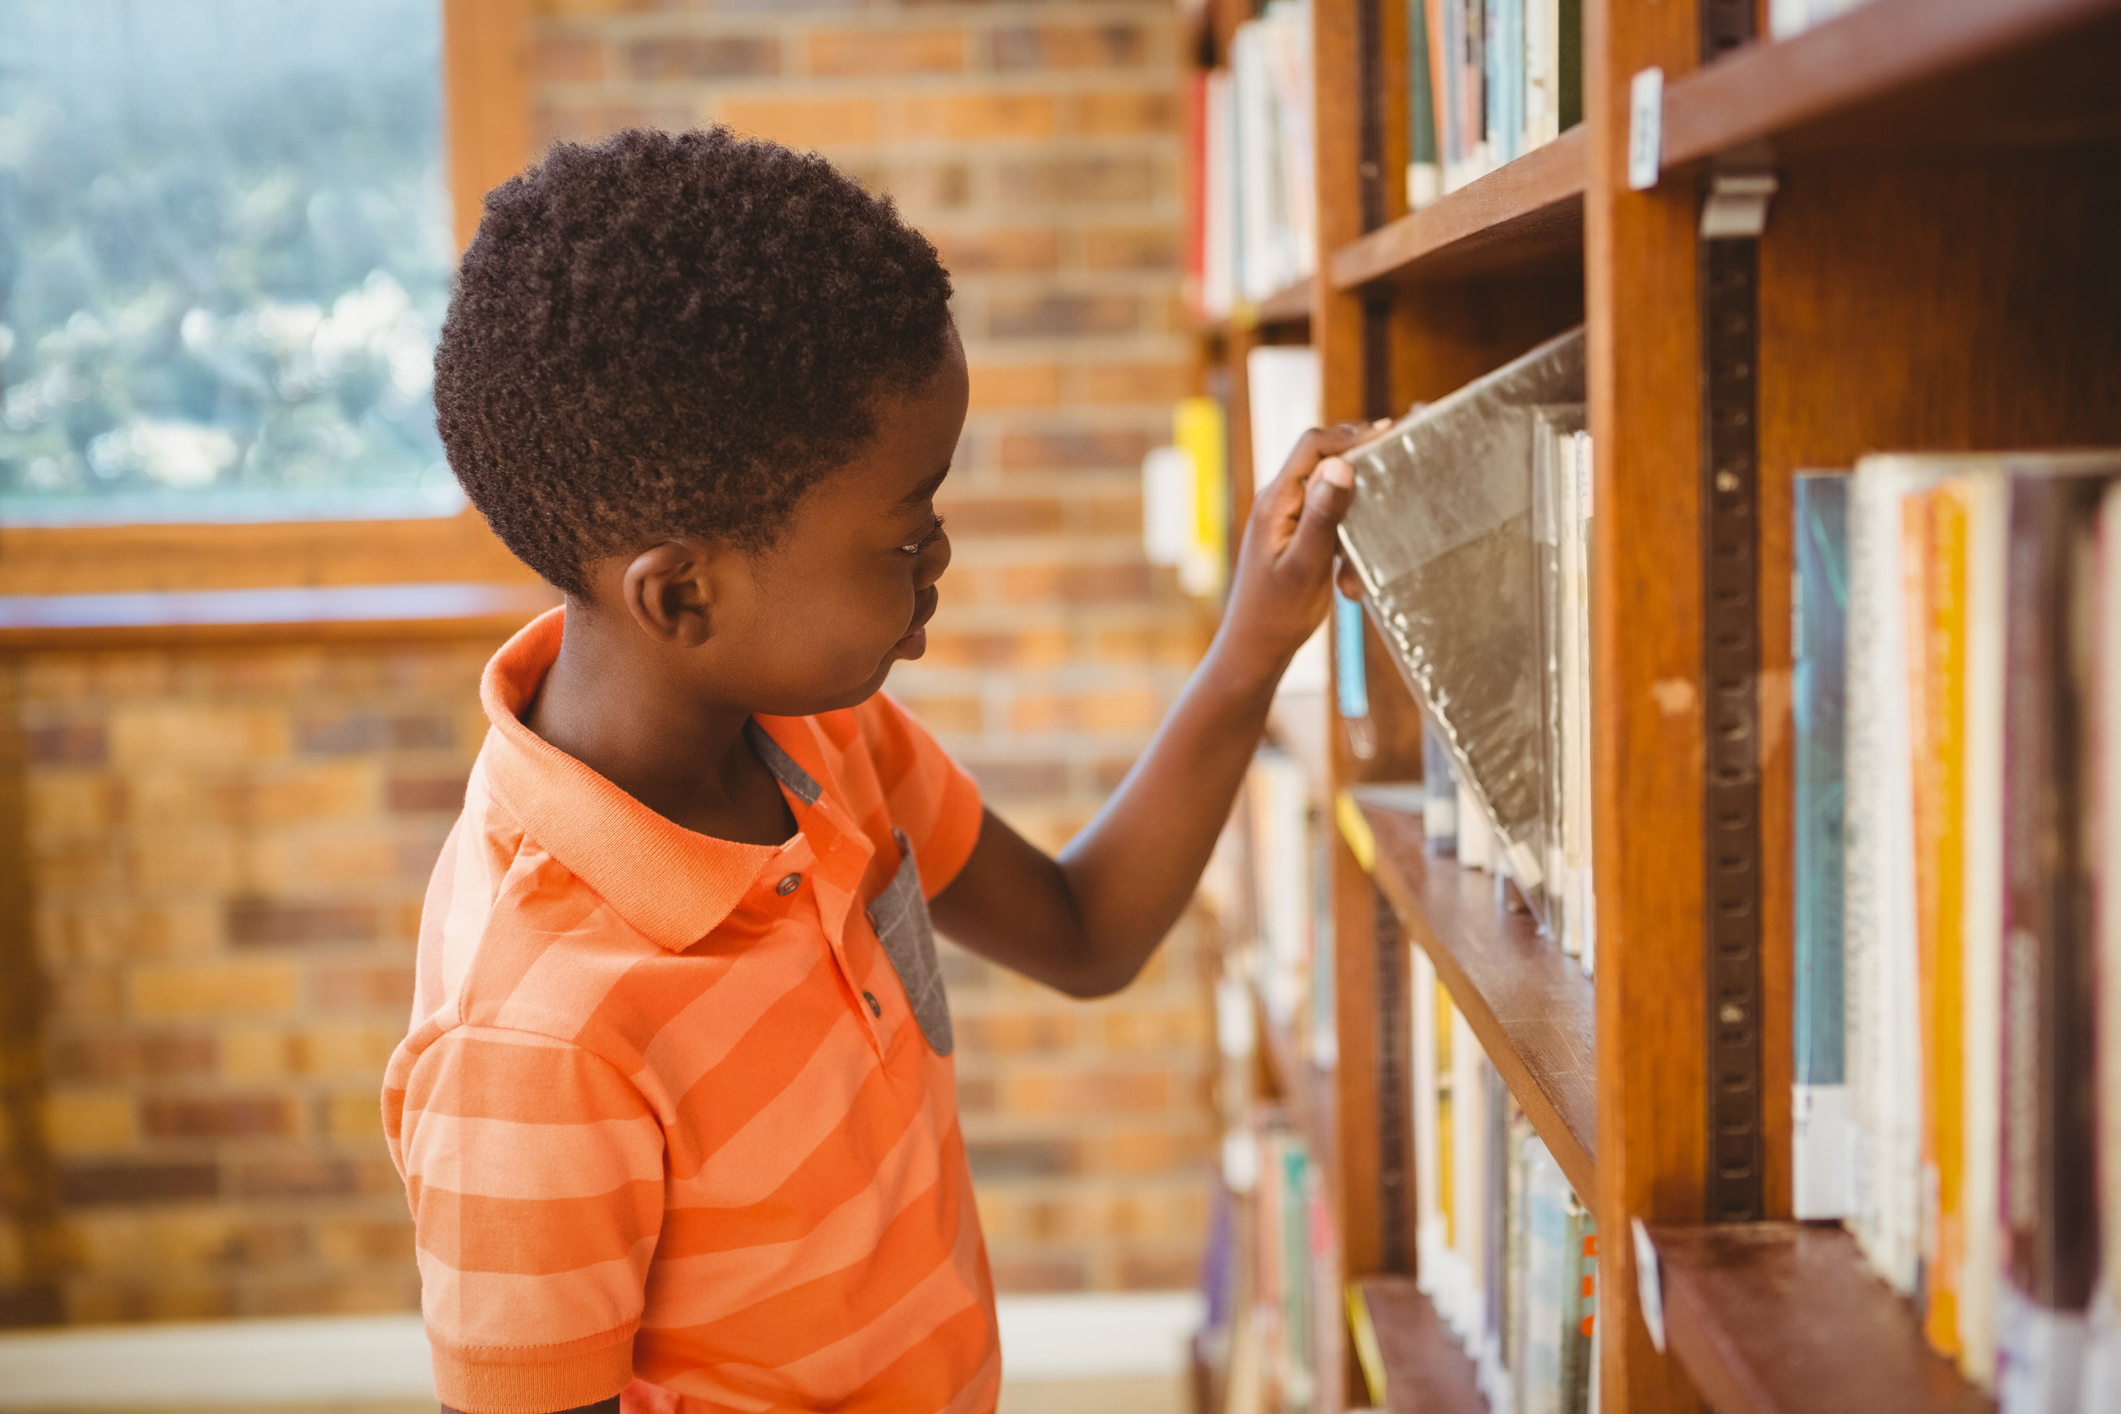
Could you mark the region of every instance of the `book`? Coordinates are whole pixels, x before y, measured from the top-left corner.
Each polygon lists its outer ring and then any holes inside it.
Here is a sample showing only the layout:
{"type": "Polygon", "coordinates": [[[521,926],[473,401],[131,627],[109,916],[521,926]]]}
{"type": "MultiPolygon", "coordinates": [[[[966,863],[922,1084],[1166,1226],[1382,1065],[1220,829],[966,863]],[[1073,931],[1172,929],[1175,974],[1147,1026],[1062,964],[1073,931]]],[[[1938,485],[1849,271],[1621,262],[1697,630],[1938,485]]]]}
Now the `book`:
{"type": "Polygon", "coordinates": [[[1411,0],[1408,14],[1410,65],[1408,204],[1415,209],[1473,182],[1494,168],[1554,139],[1582,119],[1582,29],[1580,0],[1411,0]]]}
{"type": "Polygon", "coordinates": [[[1255,491],[1263,489],[1276,477],[1306,431],[1322,422],[1321,366],[1317,350],[1308,346],[1260,345],[1246,352],[1247,396],[1255,491]]]}
{"type": "Polygon", "coordinates": [[[1793,595],[1794,878],[1793,1215],[1801,1219],[1838,1218],[1849,1211],[1850,1164],[1843,1008],[1843,750],[1847,611],[1847,475],[1813,473],[1794,478],[1793,595]]]}
{"type": "MultiPolygon", "coordinates": [[[[1382,438],[1347,456],[1356,473],[1355,500],[1339,532],[1343,552],[1364,585],[1366,605],[1396,666],[1450,753],[1461,788],[1494,833],[1495,854],[1546,924],[1545,818],[1550,798],[1545,764],[1532,486],[1536,408],[1582,400],[1584,340],[1580,329],[1541,345],[1508,365],[1401,420],[1382,438]]],[[[1474,826],[1463,809],[1458,824],[1461,863],[1474,826]]]]}
{"type": "Polygon", "coordinates": [[[2003,979],[2001,1199],[2005,1264],[1998,1314],[1998,1391],[2004,1414],[2074,1410],[2099,1251],[2096,1188],[2095,959],[2089,841],[2091,798],[2084,781],[2093,688],[2095,529],[2102,484],[2087,479],[2022,475],[2012,481],[2007,559],[2004,796],[2005,941],[2003,979]]]}

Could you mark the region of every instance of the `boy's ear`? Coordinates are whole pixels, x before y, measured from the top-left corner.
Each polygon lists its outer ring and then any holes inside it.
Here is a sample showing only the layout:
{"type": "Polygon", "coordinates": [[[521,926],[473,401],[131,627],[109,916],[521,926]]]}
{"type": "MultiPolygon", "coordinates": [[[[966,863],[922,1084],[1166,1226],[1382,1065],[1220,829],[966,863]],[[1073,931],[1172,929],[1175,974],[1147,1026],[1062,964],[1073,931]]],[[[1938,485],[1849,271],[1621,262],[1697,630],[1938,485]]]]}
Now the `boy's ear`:
{"type": "Polygon", "coordinates": [[[624,606],[631,617],[651,638],[674,647],[691,648],[702,646],[716,632],[716,613],[730,607],[719,602],[721,582],[729,568],[730,551],[704,539],[666,541],[640,553],[625,566],[621,590],[624,606]]]}

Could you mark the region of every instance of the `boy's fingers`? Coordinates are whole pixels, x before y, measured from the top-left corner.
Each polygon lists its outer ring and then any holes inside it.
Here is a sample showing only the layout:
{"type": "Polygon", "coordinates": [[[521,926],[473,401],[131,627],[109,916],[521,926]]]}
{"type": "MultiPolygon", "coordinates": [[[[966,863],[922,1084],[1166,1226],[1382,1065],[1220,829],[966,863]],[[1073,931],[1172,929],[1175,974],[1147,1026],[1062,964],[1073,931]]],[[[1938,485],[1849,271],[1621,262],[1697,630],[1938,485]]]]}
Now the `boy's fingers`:
{"type": "Polygon", "coordinates": [[[1354,469],[1338,456],[1329,456],[1319,462],[1306,490],[1301,517],[1289,549],[1305,562],[1316,563],[1321,574],[1335,552],[1337,529],[1353,499],[1354,469]]]}

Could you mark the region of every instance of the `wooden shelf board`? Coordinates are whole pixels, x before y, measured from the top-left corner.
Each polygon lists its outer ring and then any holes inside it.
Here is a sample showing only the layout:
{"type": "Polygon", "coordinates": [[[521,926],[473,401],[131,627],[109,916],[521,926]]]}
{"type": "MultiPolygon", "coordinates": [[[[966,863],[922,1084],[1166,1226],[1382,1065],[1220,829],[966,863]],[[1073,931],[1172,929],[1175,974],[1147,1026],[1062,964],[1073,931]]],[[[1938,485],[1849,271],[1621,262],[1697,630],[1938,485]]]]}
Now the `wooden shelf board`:
{"type": "Polygon", "coordinates": [[[1400,1277],[1363,1278],[1356,1283],[1376,1331],[1386,1377],[1385,1408],[1389,1414],[1486,1414],[1487,1404],[1478,1389],[1474,1364],[1412,1279],[1400,1277]]]}
{"type": "Polygon", "coordinates": [[[1282,325],[1307,322],[1311,314],[1316,283],[1316,277],[1309,277],[1271,295],[1254,308],[1255,322],[1261,325],[1282,325]]]}
{"type": "Polygon", "coordinates": [[[1911,1306],[1865,1266],[1853,1238],[1840,1225],[1785,1222],[1650,1230],[1659,1256],[1667,1343],[1718,1414],[1918,1414],[1988,1414],[1995,1406],[1924,1342],[1911,1306]]]}
{"type": "Polygon", "coordinates": [[[427,583],[148,593],[0,596],[0,649],[12,650],[391,637],[437,637],[511,633],[560,601],[556,592],[539,584],[427,583]]]}
{"type": "Polygon", "coordinates": [[[1496,1068],[1579,1195],[1595,1194],[1595,1109],[1594,988],[1575,961],[1539,935],[1531,916],[1506,913],[1496,902],[1494,876],[1426,856],[1421,815],[1379,803],[1357,787],[1355,797],[1376,841],[1374,877],[1412,936],[1428,952],[1440,978],[1496,1068]]]}
{"type": "Polygon", "coordinates": [[[1382,281],[1413,284],[1501,273],[1582,272],[1583,201],[1588,165],[1587,129],[1581,124],[1467,185],[1337,250],[1329,263],[1336,289],[1347,290],[1382,281]]]}
{"type": "Polygon", "coordinates": [[[1662,167],[1670,172],[1755,141],[1771,142],[1773,160],[1813,154],[1930,152],[1958,157],[1974,152],[2057,146],[2121,139],[2121,87],[2112,78],[2121,57],[2121,0],[1871,0],[1846,14],[1782,42],[1759,42],[1671,82],[1665,93],[1662,167]]]}

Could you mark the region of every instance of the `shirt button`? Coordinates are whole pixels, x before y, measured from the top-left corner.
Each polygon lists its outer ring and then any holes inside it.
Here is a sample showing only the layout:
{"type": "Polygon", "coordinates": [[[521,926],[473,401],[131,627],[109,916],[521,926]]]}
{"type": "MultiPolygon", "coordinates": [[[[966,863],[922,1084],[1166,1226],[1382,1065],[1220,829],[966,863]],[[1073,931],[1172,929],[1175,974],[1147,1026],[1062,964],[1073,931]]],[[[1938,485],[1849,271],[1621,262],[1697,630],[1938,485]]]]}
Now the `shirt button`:
{"type": "Polygon", "coordinates": [[[872,1011],[873,1016],[880,1018],[881,1014],[881,1006],[876,997],[871,992],[865,991],[861,994],[872,1011]]]}
{"type": "Polygon", "coordinates": [[[794,892],[801,886],[801,873],[791,873],[780,880],[775,891],[781,896],[788,896],[794,892]]]}

